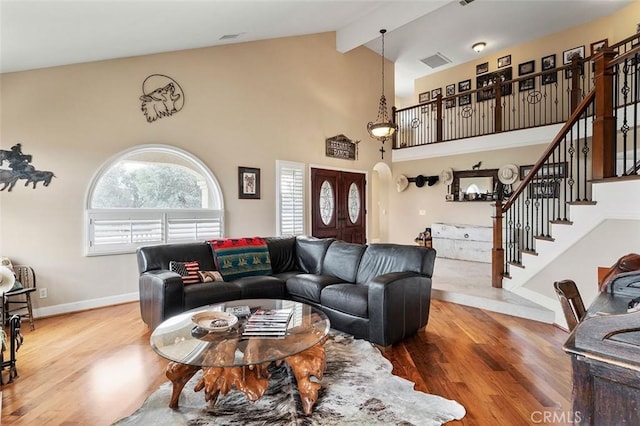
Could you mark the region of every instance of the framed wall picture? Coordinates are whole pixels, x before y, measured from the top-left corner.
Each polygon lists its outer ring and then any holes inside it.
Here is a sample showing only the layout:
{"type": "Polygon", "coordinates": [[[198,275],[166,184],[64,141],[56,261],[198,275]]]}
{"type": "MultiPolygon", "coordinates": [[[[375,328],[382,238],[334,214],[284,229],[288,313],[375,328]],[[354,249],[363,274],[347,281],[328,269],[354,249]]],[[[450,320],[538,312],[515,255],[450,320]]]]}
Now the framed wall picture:
{"type": "Polygon", "coordinates": [[[445,108],[448,109],[452,108],[456,106],[456,98],[452,98],[454,99],[447,99],[445,102],[445,108]]]}
{"type": "MultiPolygon", "coordinates": [[[[476,86],[478,90],[476,94],[476,101],[481,102],[495,97],[495,90],[491,87],[497,82],[504,82],[512,79],[512,67],[511,67],[496,71],[480,76],[476,77],[476,86]],[[487,90],[479,90],[483,88],[487,90]]],[[[510,95],[512,92],[512,84],[510,83],[502,86],[502,95],[510,95]]]]}
{"type": "Polygon", "coordinates": [[[527,79],[518,81],[519,85],[518,87],[520,92],[534,89],[535,85],[535,81],[534,78],[529,78],[527,79]]]}
{"type": "Polygon", "coordinates": [[[260,199],[260,168],[238,167],[238,183],[239,199],[260,199]]]}
{"type": "Polygon", "coordinates": [[[520,64],[518,66],[518,74],[519,76],[529,74],[535,72],[535,60],[531,60],[520,64]]]}
{"type": "MultiPolygon", "coordinates": [[[[560,162],[556,163],[544,164],[538,172],[535,177],[536,179],[555,178],[562,178],[566,177],[567,162],[560,162]]],[[[524,179],[529,173],[533,168],[534,165],[525,165],[520,167],[519,172],[520,176],[520,180],[524,180],[524,179]]]]}
{"type": "Polygon", "coordinates": [[[446,96],[451,96],[455,94],[455,84],[451,84],[446,86],[446,96]]]}
{"type": "Polygon", "coordinates": [[[608,39],[603,39],[590,44],[590,55],[593,55],[603,48],[608,47],[608,39]]]}
{"type": "Polygon", "coordinates": [[[560,183],[559,181],[549,180],[542,180],[529,183],[529,199],[542,198],[559,198],[560,183]]]}
{"type": "Polygon", "coordinates": [[[459,106],[465,106],[471,104],[471,95],[469,94],[461,96],[459,98],[458,104],[459,102],[459,106]]]}
{"type": "Polygon", "coordinates": [[[488,62],[486,62],[476,66],[476,75],[484,74],[484,73],[488,72],[489,66],[488,62]]]}
{"type": "Polygon", "coordinates": [[[583,45],[581,46],[575,47],[564,51],[563,54],[563,64],[569,64],[574,56],[574,55],[578,55],[581,58],[585,58],[585,46],[583,45]]]}
{"type": "Polygon", "coordinates": [[[541,76],[542,85],[545,85],[557,83],[557,73],[556,71],[553,71],[546,73],[541,76]]]}
{"type": "Polygon", "coordinates": [[[556,67],[556,54],[552,54],[541,58],[541,67],[542,71],[544,71],[552,69],[556,67]]]}
{"type": "Polygon", "coordinates": [[[431,98],[435,100],[435,99],[437,96],[442,94],[442,88],[435,88],[437,89],[432,89],[431,94],[431,98]]]}
{"type": "Polygon", "coordinates": [[[467,80],[465,80],[458,83],[458,93],[463,92],[471,90],[471,80],[469,79],[467,80]]]}
{"type": "Polygon", "coordinates": [[[497,63],[497,67],[500,68],[501,68],[512,65],[511,64],[511,55],[508,55],[498,58],[497,63]]]}
{"type": "Polygon", "coordinates": [[[419,94],[418,99],[418,103],[420,104],[425,103],[430,101],[430,93],[428,90],[427,92],[423,92],[419,94]]]}

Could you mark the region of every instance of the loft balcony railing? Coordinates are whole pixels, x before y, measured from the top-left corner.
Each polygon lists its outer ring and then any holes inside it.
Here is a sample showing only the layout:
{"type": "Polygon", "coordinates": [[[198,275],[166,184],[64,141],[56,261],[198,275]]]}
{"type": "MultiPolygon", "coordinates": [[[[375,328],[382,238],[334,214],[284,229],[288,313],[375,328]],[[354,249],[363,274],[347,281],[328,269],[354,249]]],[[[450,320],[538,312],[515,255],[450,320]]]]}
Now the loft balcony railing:
{"type": "MultiPolygon", "coordinates": [[[[450,96],[438,96],[428,102],[400,109],[394,109],[394,120],[398,125],[398,130],[394,136],[393,149],[400,149],[509,131],[562,123],[566,122],[582,99],[594,88],[595,74],[594,54],[584,59],[577,57],[572,58],[571,63],[506,80],[501,78],[489,79],[480,75],[476,79],[484,85],[473,90],[463,91],[450,96]]],[[[621,56],[629,53],[640,40],[640,36],[636,34],[610,47],[621,56]]],[[[621,98],[616,100],[616,105],[622,105],[630,100],[624,100],[620,91],[621,98]]],[[[638,87],[637,82],[626,82],[632,91],[638,87]]],[[[632,69],[631,65],[627,63],[627,69],[632,69]]]]}
{"type": "Polygon", "coordinates": [[[506,81],[499,78],[484,80],[485,86],[446,97],[439,95],[429,102],[394,111],[395,120],[398,125],[398,131],[394,143],[394,148],[405,148],[460,139],[565,122],[580,101],[593,88],[593,75],[590,58],[583,62],[581,58],[574,58],[571,64],[523,76],[506,81]]]}

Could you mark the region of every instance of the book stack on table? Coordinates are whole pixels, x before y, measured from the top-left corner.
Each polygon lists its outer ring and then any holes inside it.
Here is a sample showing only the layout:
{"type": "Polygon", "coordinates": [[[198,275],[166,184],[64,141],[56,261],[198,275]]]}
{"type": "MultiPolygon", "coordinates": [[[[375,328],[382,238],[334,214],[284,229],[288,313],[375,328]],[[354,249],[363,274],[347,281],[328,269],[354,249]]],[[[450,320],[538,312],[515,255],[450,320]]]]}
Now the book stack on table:
{"type": "Polygon", "coordinates": [[[259,309],[249,317],[244,329],[243,336],[282,337],[286,335],[288,324],[293,312],[293,309],[277,309],[271,310],[259,309]]]}

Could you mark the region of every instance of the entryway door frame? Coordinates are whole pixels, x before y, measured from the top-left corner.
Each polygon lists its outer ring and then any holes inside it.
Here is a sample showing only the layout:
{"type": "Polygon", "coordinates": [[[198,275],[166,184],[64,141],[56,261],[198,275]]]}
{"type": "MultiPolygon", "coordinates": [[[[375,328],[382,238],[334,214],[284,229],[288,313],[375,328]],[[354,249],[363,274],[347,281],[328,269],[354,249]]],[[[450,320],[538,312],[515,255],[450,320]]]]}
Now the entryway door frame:
{"type": "Polygon", "coordinates": [[[308,181],[307,182],[307,197],[306,204],[308,207],[306,220],[308,228],[307,235],[311,235],[313,226],[312,221],[313,198],[312,178],[311,169],[321,169],[352,173],[364,174],[365,178],[365,210],[367,213],[365,216],[365,238],[368,243],[371,223],[369,214],[371,205],[371,191],[369,183],[369,172],[365,170],[338,167],[315,164],[309,164],[307,170],[308,181]]]}

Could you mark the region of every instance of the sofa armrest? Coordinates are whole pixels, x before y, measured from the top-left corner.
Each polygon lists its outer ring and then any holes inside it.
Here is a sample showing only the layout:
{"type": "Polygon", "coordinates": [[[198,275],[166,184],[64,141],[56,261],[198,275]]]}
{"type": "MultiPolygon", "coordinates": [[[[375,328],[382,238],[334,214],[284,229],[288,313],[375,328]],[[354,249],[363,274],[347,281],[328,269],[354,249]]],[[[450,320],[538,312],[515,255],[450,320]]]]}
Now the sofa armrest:
{"type": "Polygon", "coordinates": [[[140,305],[141,315],[144,322],[148,325],[151,330],[155,329],[162,321],[176,314],[181,313],[184,309],[184,299],[183,284],[181,276],[175,272],[164,270],[152,270],[143,273],[139,277],[140,305]]]}
{"type": "Polygon", "coordinates": [[[397,342],[415,333],[427,324],[429,313],[432,281],[430,277],[413,272],[396,272],[377,276],[368,283],[368,302],[370,326],[370,341],[383,346],[387,346],[397,342]]]}

